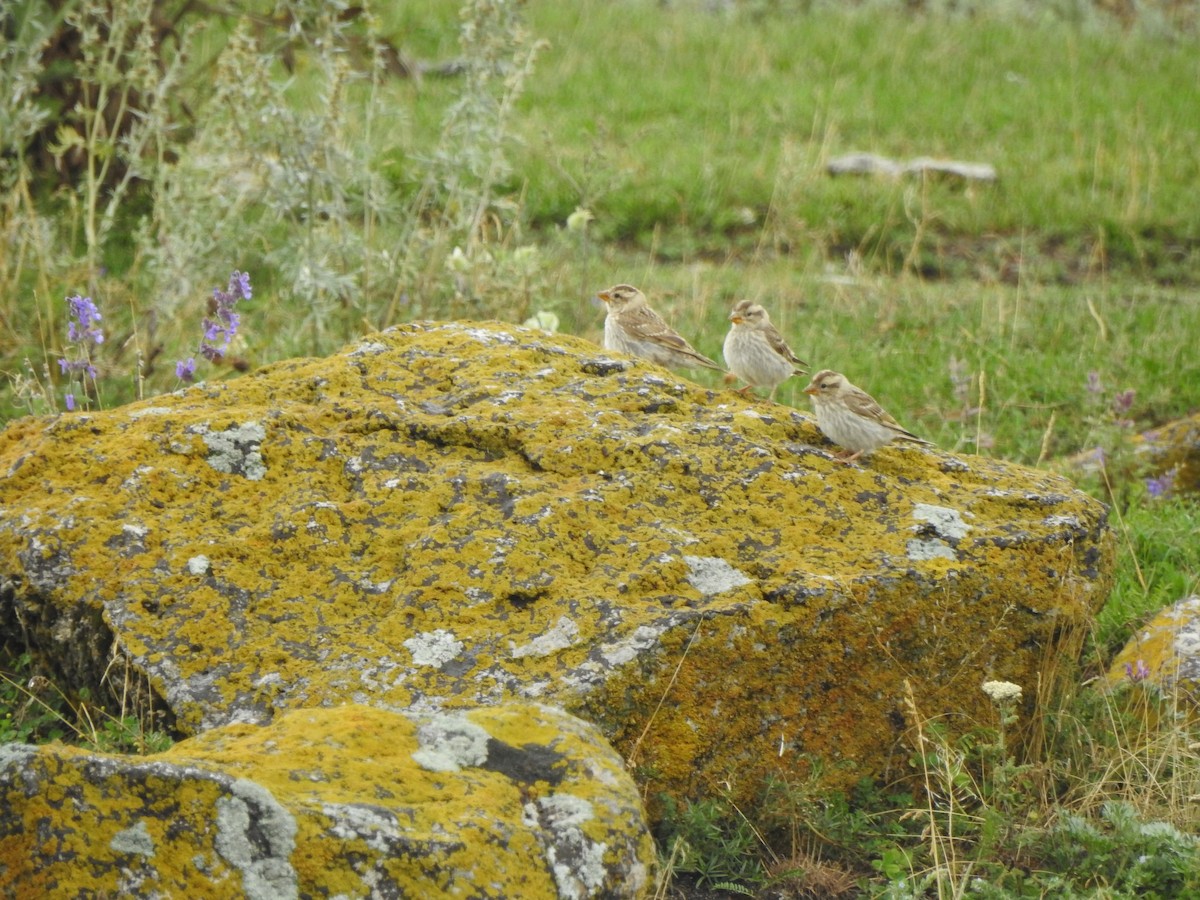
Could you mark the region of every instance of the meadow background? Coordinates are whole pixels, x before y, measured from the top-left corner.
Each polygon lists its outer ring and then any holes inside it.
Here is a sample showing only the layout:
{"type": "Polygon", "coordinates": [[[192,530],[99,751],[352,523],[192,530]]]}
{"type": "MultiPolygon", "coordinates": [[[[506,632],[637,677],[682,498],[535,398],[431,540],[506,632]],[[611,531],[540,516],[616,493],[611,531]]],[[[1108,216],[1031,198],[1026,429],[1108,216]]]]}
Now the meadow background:
{"type": "MultiPolygon", "coordinates": [[[[1098,619],[1075,690],[1034,711],[997,702],[997,718],[960,742],[941,738],[934,715],[912,769],[923,788],[865,784],[855,797],[818,797],[810,784],[775,785],[757,810],[734,809],[723,796],[671,809],[659,832],[663,863],[658,895],[1175,897],[1200,888],[1200,742],[1185,697],[1135,676],[1115,691],[1098,689],[1111,657],[1151,613],[1198,590],[1200,512],[1139,463],[1130,437],[1200,410],[1200,17],[1196,3],[1143,0],[906,1],[721,0],[423,1],[375,5],[288,0],[207,5],[166,0],[10,2],[0,18],[0,419],[104,407],[181,387],[176,362],[195,358],[197,378],[225,378],[283,357],[326,354],[366,331],[413,319],[484,318],[537,323],[601,341],[603,314],[596,290],[631,281],[703,352],[717,358],[735,299],[761,301],[802,359],[847,373],[912,430],[946,448],[1060,470],[1110,505],[1122,548],[1115,592],[1098,619]],[[939,177],[830,177],[827,162],[849,152],[987,162],[999,172],[995,183],[939,177]],[[212,361],[199,355],[213,294],[238,270],[253,282],[225,354],[212,361]],[[102,316],[103,344],[70,331],[68,296],[90,297],[102,316]]],[[[3,635],[0,739],[66,739],[142,752],[168,742],[96,698],[65,695],[14,635],[3,635]]],[[[780,402],[806,408],[798,379],[778,391],[780,402]]]]}

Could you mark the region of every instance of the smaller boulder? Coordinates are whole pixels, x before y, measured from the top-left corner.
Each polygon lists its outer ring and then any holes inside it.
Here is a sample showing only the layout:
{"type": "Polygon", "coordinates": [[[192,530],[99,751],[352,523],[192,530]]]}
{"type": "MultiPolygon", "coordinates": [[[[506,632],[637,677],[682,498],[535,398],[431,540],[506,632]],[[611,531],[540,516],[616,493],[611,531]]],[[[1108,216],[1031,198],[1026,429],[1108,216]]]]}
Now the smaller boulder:
{"type": "Polygon", "coordinates": [[[1152,494],[1200,494],[1200,412],[1189,417],[1171,422],[1142,433],[1135,438],[1135,449],[1138,456],[1146,460],[1154,474],[1146,483],[1152,494]]]}
{"type": "Polygon", "coordinates": [[[1200,698],[1200,595],[1190,595],[1158,612],[1150,622],[1140,629],[1116,657],[1108,673],[1108,681],[1111,687],[1124,682],[1147,682],[1164,691],[1180,690],[1200,698]]]}
{"type": "Polygon", "coordinates": [[[654,851],[636,788],[618,757],[595,728],[550,706],[515,704],[450,714],[415,715],[356,705],[291,711],[268,726],[236,724],[214,729],[151,757],[129,757],[96,753],[60,745],[0,747],[0,896],[67,896],[228,897],[280,900],[299,897],[639,897],[647,892],[654,851]]]}

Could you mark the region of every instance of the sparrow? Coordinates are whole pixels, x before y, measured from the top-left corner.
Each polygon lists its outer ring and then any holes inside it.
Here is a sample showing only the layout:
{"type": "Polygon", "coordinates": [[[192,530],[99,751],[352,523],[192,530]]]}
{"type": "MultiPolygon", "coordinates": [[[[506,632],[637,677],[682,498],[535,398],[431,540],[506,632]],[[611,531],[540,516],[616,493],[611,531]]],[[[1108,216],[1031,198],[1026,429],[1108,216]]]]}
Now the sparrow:
{"type": "Polygon", "coordinates": [[[763,306],[748,300],[739,300],[728,317],[732,324],[724,342],[723,353],[726,362],[732,372],[747,384],[739,390],[743,394],[756,386],[770,387],[769,398],[773,400],[778,386],[790,376],[806,373],[802,367],[808,364],[797,357],[771,322],[768,314],[763,306]]]}
{"type": "Polygon", "coordinates": [[[905,440],[928,445],[929,441],[919,438],[907,431],[868,394],[847,380],[842,374],[829,370],[823,370],[815,375],[803,392],[811,396],[820,429],[832,441],[851,452],[849,456],[840,454],[838,458],[848,463],[894,440],[905,440]]]}
{"type": "Polygon", "coordinates": [[[604,332],[604,345],[606,349],[621,351],[664,366],[694,368],[700,366],[724,372],[720,366],[697,351],[680,335],[669,326],[662,317],[650,308],[643,293],[636,288],[626,284],[619,284],[597,294],[608,307],[604,332]]]}

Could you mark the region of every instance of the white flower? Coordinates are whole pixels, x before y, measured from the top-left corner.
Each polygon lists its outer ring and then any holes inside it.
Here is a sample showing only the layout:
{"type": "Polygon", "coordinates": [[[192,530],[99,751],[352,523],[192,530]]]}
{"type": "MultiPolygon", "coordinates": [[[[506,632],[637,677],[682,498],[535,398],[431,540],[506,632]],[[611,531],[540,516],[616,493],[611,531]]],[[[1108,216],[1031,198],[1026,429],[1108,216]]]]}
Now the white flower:
{"type": "Polygon", "coordinates": [[[1002,703],[1019,700],[1022,694],[1022,689],[1019,685],[1005,681],[987,681],[982,684],[982,690],[997,703],[1002,703]]]}
{"type": "Polygon", "coordinates": [[[573,213],[569,215],[566,221],[567,230],[574,232],[582,231],[586,230],[588,223],[595,218],[594,214],[589,210],[583,207],[576,207],[573,213]]]}
{"type": "Polygon", "coordinates": [[[445,262],[446,267],[451,271],[461,273],[468,271],[471,266],[470,260],[466,256],[461,247],[456,246],[445,262]]]}

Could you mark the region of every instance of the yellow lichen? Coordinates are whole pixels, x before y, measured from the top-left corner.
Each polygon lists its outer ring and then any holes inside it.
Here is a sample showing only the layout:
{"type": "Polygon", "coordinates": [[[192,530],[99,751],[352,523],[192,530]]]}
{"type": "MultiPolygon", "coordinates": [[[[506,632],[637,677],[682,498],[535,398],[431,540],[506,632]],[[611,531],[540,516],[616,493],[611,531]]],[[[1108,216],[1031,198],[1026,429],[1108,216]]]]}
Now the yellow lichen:
{"type": "MultiPolygon", "coordinates": [[[[268,727],[230,725],[177,744],[167,752],[140,760],[119,760],[57,746],[33,750],[21,770],[7,772],[9,819],[0,840],[0,890],[23,896],[39,884],[56,883],[55,894],[75,896],[85,892],[129,893],[136,877],[136,893],[172,896],[265,896],[261,886],[252,890],[249,871],[264,851],[259,845],[241,847],[231,829],[259,829],[270,843],[271,822],[222,817],[222,808],[245,801],[279,805],[275,817],[295,821],[294,833],[272,873],[293,896],[373,896],[372,890],[395,896],[559,897],[553,862],[561,819],[538,825],[530,811],[555,803],[583,813],[570,824],[595,851],[578,862],[589,895],[641,896],[654,853],[634,785],[594,731],[559,713],[528,705],[472,711],[464,719],[489,741],[477,758],[440,772],[420,762],[423,721],[363,706],[294,711],[268,727]],[[31,798],[23,795],[24,778],[41,783],[31,798]],[[37,843],[37,834],[49,835],[54,846],[37,843]]],[[[244,807],[250,815],[262,816],[262,808],[244,807]]]]}
{"type": "Polygon", "coordinates": [[[837,463],[808,415],[728,391],[711,392],[653,366],[624,360],[585,341],[489,323],[408,326],[373,336],[329,359],[291,361],[243,378],[85,417],[17,423],[0,440],[0,505],[25,517],[0,517],[0,556],[31,585],[45,585],[52,608],[34,639],[55,648],[54,619],[81,603],[101,610],[136,667],[148,671],[189,733],[227,721],[234,714],[261,720],[299,706],[361,700],[385,707],[466,707],[526,696],[593,717],[647,775],[645,790],[698,795],[727,780],[751,798],[766,775],[804,766],[807,753],[854,763],[829,772],[835,782],[884,771],[906,738],[900,684],[908,677],[932,711],[982,716],[987,702],[974,687],[995,672],[1032,685],[1047,654],[1071,642],[1106,595],[1114,551],[1103,508],[1055,476],[992,460],[905,447],[882,448],[861,466],[837,463]],[[202,435],[252,422],[262,425],[260,481],[213,469],[202,435]],[[113,521],[146,527],[145,535],[124,543],[113,521]],[[712,586],[705,571],[738,576],[712,586]]]}

